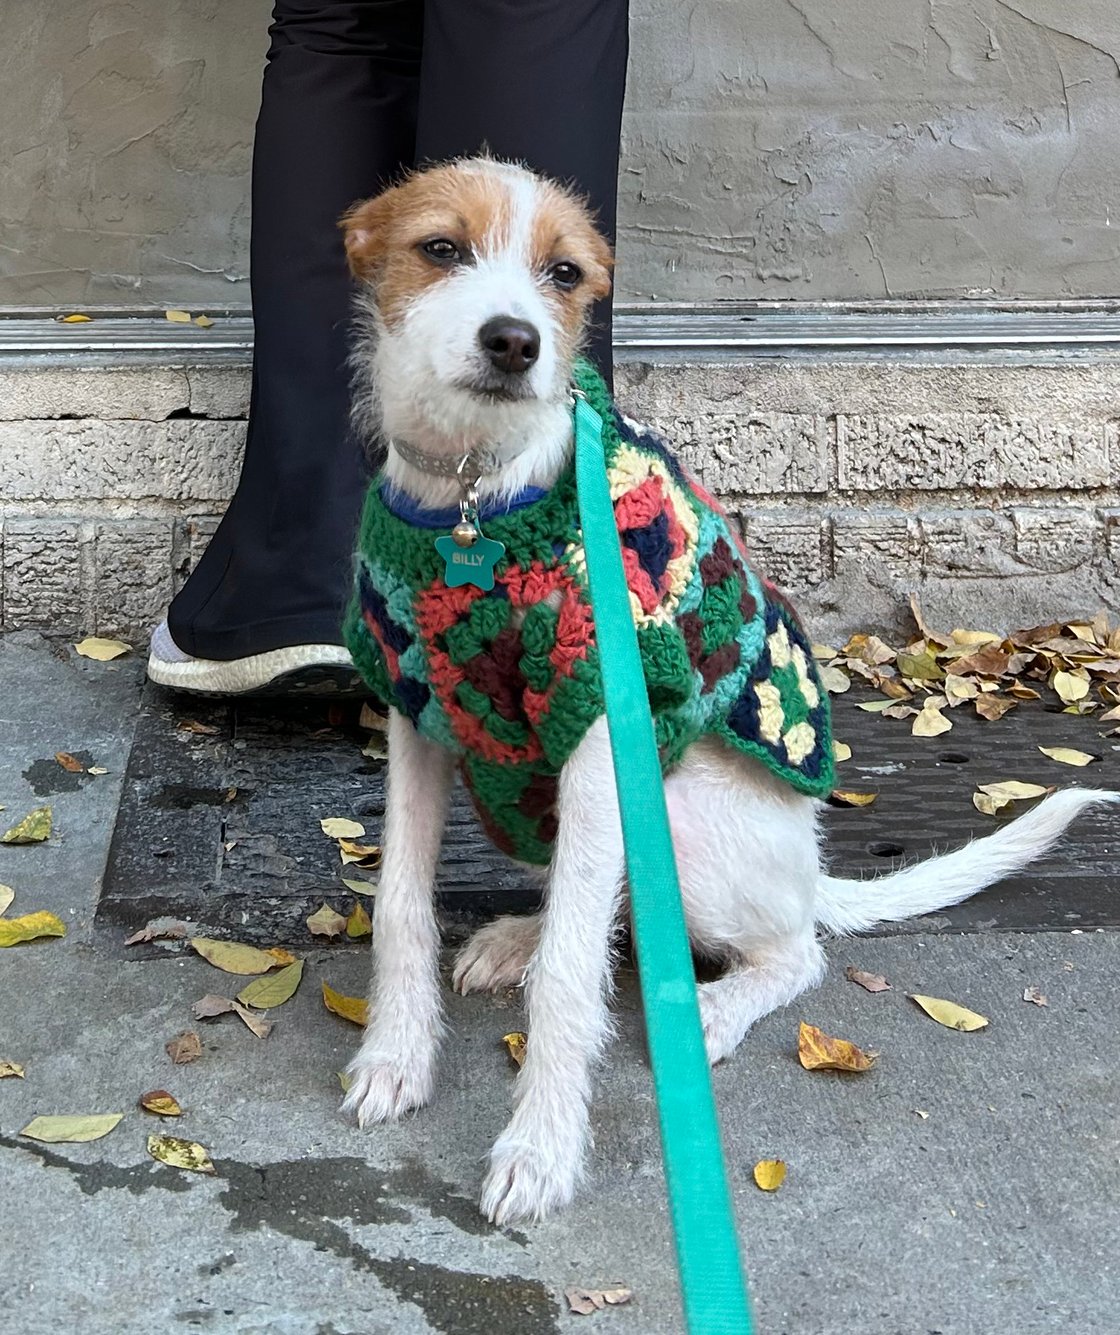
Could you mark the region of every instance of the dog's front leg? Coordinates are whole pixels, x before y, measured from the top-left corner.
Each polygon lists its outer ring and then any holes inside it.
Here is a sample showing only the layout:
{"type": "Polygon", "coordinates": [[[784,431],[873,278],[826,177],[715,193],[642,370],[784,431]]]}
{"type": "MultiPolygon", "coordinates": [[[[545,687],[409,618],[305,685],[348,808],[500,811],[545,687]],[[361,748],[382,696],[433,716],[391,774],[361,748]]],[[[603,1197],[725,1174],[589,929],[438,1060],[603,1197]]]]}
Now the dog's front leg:
{"type": "Polygon", "coordinates": [[[607,1002],[610,983],[610,945],[624,867],[615,785],[605,721],[592,727],[564,768],[559,779],[559,824],[539,942],[527,975],[528,1035],[526,1058],[516,1084],[512,1119],[494,1146],[481,1201],[483,1213],[499,1225],[520,1218],[538,1218],[569,1201],[580,1176],[589,1139],[590,1069],[608,1034],[607,1002]]]}
{"type": "Polygon", "coordinates": [[[431,1095],[437,1046],[441,1030],[439,971],[439,935],[434,906],[434,882],[453,772],[452,753],[420,736],[408,720],[392,711],[388,730],[389,750],[383,865],[373,916],[372,944],[374,969],[370,995],[370,1016],[360,1049],[348,1068],[352,1083],[342,1106],[363,1126],[396,1117],[426,1102],[431,1095]]]}

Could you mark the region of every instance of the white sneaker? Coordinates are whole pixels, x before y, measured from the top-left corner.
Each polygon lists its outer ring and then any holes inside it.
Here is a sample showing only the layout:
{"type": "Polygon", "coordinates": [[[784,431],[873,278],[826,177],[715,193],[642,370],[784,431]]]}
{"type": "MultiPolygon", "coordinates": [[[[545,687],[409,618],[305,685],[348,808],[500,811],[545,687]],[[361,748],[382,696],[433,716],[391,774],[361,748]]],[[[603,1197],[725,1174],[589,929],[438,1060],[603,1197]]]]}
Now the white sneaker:
{"type": "Polygon", "coordinates": [[[227,661],[195,658],[181,650],[174,642],[165,619],[153,631],[146,674],[155,683],[178,691],[208,695],[335,695],[360,691],[361,683],[349,652],[342,646],[323,644],[298,645],[227,661]]]}

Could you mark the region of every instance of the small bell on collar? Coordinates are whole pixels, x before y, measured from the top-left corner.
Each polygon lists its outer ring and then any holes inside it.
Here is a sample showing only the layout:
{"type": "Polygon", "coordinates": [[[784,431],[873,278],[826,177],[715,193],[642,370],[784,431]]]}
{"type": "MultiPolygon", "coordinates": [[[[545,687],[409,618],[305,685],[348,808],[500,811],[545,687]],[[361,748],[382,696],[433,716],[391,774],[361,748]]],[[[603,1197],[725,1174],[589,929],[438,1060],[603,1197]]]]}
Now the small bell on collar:
{"type": "Polygon", "coordinates": [[[487,538],[482,534],[478,520],[478,505],[477,486],[480,474],[469,479],[466,469],[472,458],[468,454],[460,463],[457,473],[461,485],[460,519],[449,534],[438,538],[434,545],[445,564],[444,581],[450,589],[471,583],[486,593],[494,588],[494,566],[505,554],[504,544],[487,538]]]}

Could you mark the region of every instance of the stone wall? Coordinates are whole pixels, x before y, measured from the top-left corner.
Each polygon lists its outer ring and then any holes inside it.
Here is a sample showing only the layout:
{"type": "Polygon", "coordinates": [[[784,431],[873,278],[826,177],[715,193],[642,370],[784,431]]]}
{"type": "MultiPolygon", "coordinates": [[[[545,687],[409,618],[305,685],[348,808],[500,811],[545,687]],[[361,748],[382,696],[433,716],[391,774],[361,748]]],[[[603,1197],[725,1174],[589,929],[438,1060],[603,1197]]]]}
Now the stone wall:
{"type": "MultiPolygon", "coordinates": [[[[706,364],[630,360],[619,366],[619,399],[673,440],[690,468],[737,516],[760,566],[795,594],[819,639],[857,628],[894,629],[905,621],[908,594],[917,590],[934,622],[1003,627],[1120,605],[1120,443],[1117,431],[1120,361],[1097,359],[1032,365],[752,359],[706,364]]],[[[236,481],[248,394],[246,368],[121,368],[112,370],[0,370],[0,626],[44,625],[56,634],[144,635],[203,547],[236,481]]]]}

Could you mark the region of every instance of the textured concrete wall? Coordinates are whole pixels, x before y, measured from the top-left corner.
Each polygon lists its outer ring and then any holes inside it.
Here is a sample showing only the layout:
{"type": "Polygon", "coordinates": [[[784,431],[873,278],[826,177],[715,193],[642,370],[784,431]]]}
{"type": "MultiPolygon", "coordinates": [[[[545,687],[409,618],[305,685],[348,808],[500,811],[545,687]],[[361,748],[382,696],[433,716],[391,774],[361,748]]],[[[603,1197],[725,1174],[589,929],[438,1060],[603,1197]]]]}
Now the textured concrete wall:
{"type": "MultiPolygon", "coordinates": [[[[1120,607],[1120,445],[1117,429],[1120,360],[1034,366],[746,361],[705,365],[628,363],[619,368],[620,400],[669,436],[700,481],[721,496],[739,521],[760,567],[793,592],[819,639],[857,628],[895,629],[905,622],[908,594],[918,590],[934,623],[1004,628],[1120,607]]],[[[142,636],[158,616],[210,535],[236,478],[249,386],[245,369],[0,371],[0,626],[44,625],[56,633],[92,632],[142,636]]]]}
{"type": "MultiPolygon", "coordinates": [[[[1120,118],[1120,6],[1109,0],[633,0],[633,53],[623,160],[619,292],[624,299],[808,298],[983,294],[1005,297],[1120,294],[1120,180],[1113,147],[1120,118]]],[[[269,0],[3,0],[0,55],[0,304],[130,302],[214,306],[247,301],[247,168],[269,9],[269,0]]]]}

